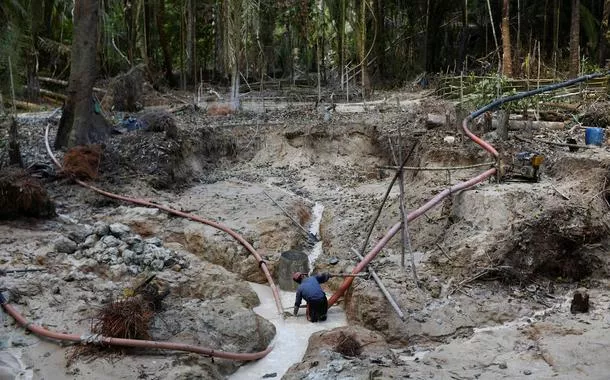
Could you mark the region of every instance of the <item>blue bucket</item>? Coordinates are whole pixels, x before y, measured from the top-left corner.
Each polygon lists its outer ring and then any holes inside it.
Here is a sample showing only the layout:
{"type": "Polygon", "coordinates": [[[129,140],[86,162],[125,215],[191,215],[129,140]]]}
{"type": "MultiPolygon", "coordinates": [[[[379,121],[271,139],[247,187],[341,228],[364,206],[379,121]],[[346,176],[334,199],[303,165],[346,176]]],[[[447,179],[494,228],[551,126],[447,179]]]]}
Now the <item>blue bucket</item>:
{"type": "Polygon", "coordinates": [[[586,145],[591,145],[602,146],[602,145],[604,141],[604,130],[603,128],[591,127],[587,127],[585,131],[585,141],[586,145]]]}

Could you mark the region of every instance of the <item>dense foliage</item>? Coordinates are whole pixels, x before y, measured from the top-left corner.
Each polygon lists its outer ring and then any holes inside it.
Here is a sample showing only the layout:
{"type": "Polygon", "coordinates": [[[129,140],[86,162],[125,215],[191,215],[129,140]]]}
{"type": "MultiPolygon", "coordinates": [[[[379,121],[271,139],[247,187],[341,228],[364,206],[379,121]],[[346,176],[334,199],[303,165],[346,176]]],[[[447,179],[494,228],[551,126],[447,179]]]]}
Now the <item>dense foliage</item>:
{"type": "MultiPolygon", "coordinates": [[[[466,73],[487,74],[502,71],[516,77],[531,77],[540,65],[542,76],[553,77],[597,69],[604,66],[607,58],[609,0],[412,0],[102,0],[99,21],[98,54],[101,77],[110,77],[144,62],[160,81],[154,85],[180,87],[195,86],[204,81],[226,81],[235,73],[250,83],[281,78],[294,82],[316,84],[318,71],[324,84],[339,85],[347,76],[360,86],[397,86],[424,71],[431,73],[466,73]],[[502,54],[508,48],[511,55],[502,54]]],[[[0,90],[6,99],[9,94],[9,56],[13,71],[15,92],[34,97],[38,77],[68,78],[71,52],[73,0],[3,0],[0,6],[0,30],[0,90]]]]}

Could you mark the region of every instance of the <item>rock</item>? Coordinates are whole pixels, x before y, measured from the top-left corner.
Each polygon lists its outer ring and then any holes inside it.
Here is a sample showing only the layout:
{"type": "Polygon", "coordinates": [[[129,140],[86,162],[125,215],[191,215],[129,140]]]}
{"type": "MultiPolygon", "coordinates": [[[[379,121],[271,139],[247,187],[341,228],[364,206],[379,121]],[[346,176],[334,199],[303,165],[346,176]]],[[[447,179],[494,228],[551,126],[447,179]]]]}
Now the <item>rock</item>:
{"type": "Polygon", "coordinates": [[[94,232],[98,237],[102,237],[108,235],[110,232],[109,225],[101,221],[99,221],[94,223],[93,228],[94,232]]]}
{"type": "Polygon", "coordinates": [[[587,313],[589,310],[589,296],[585,289],[579,289],[575,291],[571,304],[570,310],[572,314],[581,313],[587,313]]]}
{"type": "Polygon", "coordinates": [[[130,246],[131,250],[133,250],[135,254],[140,255],[144,253],[145,245],[145,243],[141,242],[136,242],[130,246]]]}
{"type": "Polygon", "coordinates": [[[98,236],[96,234],[92,234],[88,236],[87,236],[84,241],[81,245],[81,249],[83,249],[92,248],[98,240],[98,236]]]}
{"type": "Polygon", "coordinates": [[[70,239],[64,236],[59,236],[61,237],[56,238],[53,242],[55,249],[57,252],[70,254],[74,253],[77,249],[77,243],[70,239]]]}
{"type": "Polygon", "coordinates": [[[136,265],[129,265],[127,268],[128,272],[132,274],[132,275],[136,275],[140,273],[141,271],[140,267],[136,265]]]}
{"type": "Polygon", "coordinates": [[[137,234],[132,234],[127,236],[122,239],[125,243],[131,246],[142,242],[143,241],[141,236],[137,234]]]}
{"type": "Polygon", "coordinates": [[[156,271],[160,271],[163,270],[164,266],[164,261],[159,259],[155,259],[157,260],[153,260],[150,265],[152,269],[156,271]]]}
{"type": "Polygon", "coordinates": [[[191,276],[187,286],[182,286],[177,289],[179,296],[184,297],[206,300],[221,299],[232,297],[239,299],[244,306],[248,308],[254,307],[260,304],[258,296],[246,282],[241,281],[237,275],[218,265],[206,262],[202,262],[198,267],[198,271],[191,276]]]}
{"type": "Polygon", "coordinates": [[[84,242],[87,237],[93,234],[94,234],[94,228],[91,226],[86,224],[82,224],[80,225],[76,225],[73,229],[72,227],[69,233],[68,232],[68,237],[78,243],[80,243],[84,242]]]}
{"type": "Polygon", "coordinates": [[[111,265],[109,269],[110,269],[111,276],[116,279],[120,278],[127,274],[128,273],[128,269],[127,265],[123,264],[119,264],[115,265],[111,265]]]}
{"type": "Polygon", "coordinates": [[[114,236],[118,238],[121,238],[127,236],[131,231],[130,227],[124,224],[120,223],[114,223],[109,226],[110,233],[114,236]]]}
{"type": "Polygon", "coordinates": [[[104,236],[100,241],[102,242],[104,246],[108,248],[111,247],[118,247],[121,243],[121,241],[116,238],[112,235],[106,235],[108,236],[104,236]]]}
{"type": "Polygon", "coordinates": [[[124,250],[123,249],[122,256],[124,263],[129,265],[130,264],[134,262],[135,254],[134,252],[128,249],[124,250]]]}
{"type": "Polygon", "coordinates": [[[57,219],[61,222],[65,224],[72,225],[78,224],[78,221],[75,219],[70,217],[70,216],[63,214],[58,214],[57,217],[57,219]]]}
{"type": "Polygon", "coordinates": [[[268,373],[262,376],[262,378],[275,378],[277,375],[277,373],[275,372],[271,373],[268,373]]]}
{"type": "Polygon", "coordinates": [[[162,247],[163,243],[161,239],[157,237],[153,237],[146,239],[143,241],[147,244],[153,245],[158,247],[162,247]]]}
{"type": "Polygon", "coordinates": [[[116,247],[109,247],[105,252],[106,255],[112,257],[110,258],[115,258],[120,257],[120,253],[118,248],[116,247]]]}

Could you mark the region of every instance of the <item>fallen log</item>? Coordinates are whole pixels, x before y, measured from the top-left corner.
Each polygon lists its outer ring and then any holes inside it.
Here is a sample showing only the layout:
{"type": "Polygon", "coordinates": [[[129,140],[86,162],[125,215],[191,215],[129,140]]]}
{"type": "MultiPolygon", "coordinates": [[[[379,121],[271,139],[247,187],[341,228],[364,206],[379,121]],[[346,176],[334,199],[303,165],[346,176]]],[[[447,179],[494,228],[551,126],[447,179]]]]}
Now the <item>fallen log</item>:
{"type": "MultiPolygon", "coordinates": [[[[509,130],[514,131],[524,130],[531,129],[538,130],[543,129],[558,130],[562,130],[566,127],[564,122],[547,121],[523,120],[509,120],[508,124],[509,130]]],[[[497,120],[492,120],[492,128],[497,128],[498,124],[497,120]]]]}
{"type": "MultiPolygon", "coordinates": [[[[68,86],[68,82],[63,80],[53,78],[45,77],[38,77],[38,80],[42,82],[54,84],[66,87],[68,86]]],[[[104,89],[96,87],[93,87],[93,91],[106,94],[104,93],[108,92],[104,89]]]]}
{"type": "MultiPolygon", "coordinates": [[[[67,99],[67,96],[63,94],[41,88],[37,91],[39,91],[40,95],[44,96],[48,98],[64,101],[67,99]]],[[[27,86],[23,86],[26,90],[30,88],[27,86]]]]}
{"type": "MultiPolygon", "coordinates": [[[[42,110],[42,106],[37,104],[18,100],[14,100],[14,104],[16,108],[27,111],[38,111],[42,110]]],[[[4,104],[8,106],[12,106],[13,102],[5,99],[4,104]]]]}

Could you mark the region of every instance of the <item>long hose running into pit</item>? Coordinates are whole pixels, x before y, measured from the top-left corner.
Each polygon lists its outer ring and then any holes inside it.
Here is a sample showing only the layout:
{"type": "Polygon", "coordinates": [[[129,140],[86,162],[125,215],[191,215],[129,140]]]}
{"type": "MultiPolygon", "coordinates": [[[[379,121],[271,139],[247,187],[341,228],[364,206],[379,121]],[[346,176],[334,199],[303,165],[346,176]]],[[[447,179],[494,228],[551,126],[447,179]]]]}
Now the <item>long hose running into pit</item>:
{"type": "MultiPolygon", "coordinates": [[[[274,282],[265,262],[251,244],[240,235],[228,227],[222,224],[188,213],[183,212],[166,206],[141,199],[124,196],[105,191],[78,179],[75,179],[75,182],[82,186],[107,197],[131,203],[162,210],[170,214],[205,224],[227,233],[237,241],[253,255],[257,261],[268,282],[273,294],[278,312],[281,316],[283,313],[283,309],[278,289],[274,282]]],[[[48,123],[45,129],[45,144],[47,152],[57,167],[61,170],[62,166],[54,155],[50,147],[48,139],[49,125],[48,123]]]]}
{"type": "Polygon", "coordinates": [[[5,311],[11,316],[22,326],[36,335],[55,340],[86,344],[93,344],[113,346],[132,347],[158,349],[181,351],[196,353],[208,356],[240,361],[253,361],[264,357],[272,350],[272,346],[267,347],[265,350],[252,353],[235,353],[216,350],[204,347],[180,343],[127,339],[108,337],[96,334],[86,335],[79,335],[54,332],[37,325],[31,323],[16,310],[12,305],[8,304],[4,297],[0,292],[0,302],[5,311]]]}
{"type": "MultiPolygon", "coordinates": [[[[506,103],[569,86],[574,84],[583,82],[610,74],[610,72],[598,73],[583,76],[562,82],[506,97],[501,98],[475,111],[469,115],[463,120],[462,125],[464,132],[469,138],[491,154],[496,160],[496,168],[489,169],[470,180],[461,183],[446,189],[417,209],[407,215],[407,222],[414,220],[442,201],[446,197],[454,193],[471,187],[498,173],[500,162],[499,154],[495,148],[490,144],[474,134],[468,128],[468,123],[484,113],[494,109],[506,103]]],[[[389,241],[401,228],[403,222],[399,222],[393,225],[357,266],[352,270],[352,274],[356,274],[362,271],[370,263],[389,241]]],[[[335,304],[338,300],[347,290],[352,284],[354,277],[346,277],[341,285],[328,301],[329,306],[335,304]]]]}
{"type": "MultiPolygon", "coordinates": [[[[241,361],[250,361],[259,359],[265,356],[272,350],[272,345],[262,351],[251,353],[235,353],[216,350],[209,348],[180,343],[140,340],[107,337],[95,334],[91,335],[81,335],[61,333],[50,331],[27,321],[12,305],[8,304],[0,292],[0,303],[6,312],[10,315],[22,326],[37,335],[56,340],[75,342],[85,344],[95,344],[130,347],[172,350],[191,352],[209,356],[241,361]]],[[[283,310],[278,290],[264,261],[256,251],[243,237],[224,225],[190,214],[179,211],[166,206],[139,199],[122,196],[99,189],[80,180],[76,179],[78,184],[108,197],[144,206],[157,208],[172,214],[208,225],[228,233],[250,252],[257,260],[261,269],[265,275],[272,290],[278,311],[282,314],[283,310]]],[[[61,165],[53,154],[48,141],[49,123],[45,130],[45,145],[49,155],[57,167],[61,169],[61,165]]]]}

